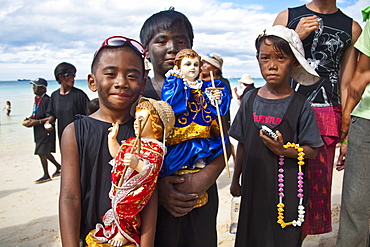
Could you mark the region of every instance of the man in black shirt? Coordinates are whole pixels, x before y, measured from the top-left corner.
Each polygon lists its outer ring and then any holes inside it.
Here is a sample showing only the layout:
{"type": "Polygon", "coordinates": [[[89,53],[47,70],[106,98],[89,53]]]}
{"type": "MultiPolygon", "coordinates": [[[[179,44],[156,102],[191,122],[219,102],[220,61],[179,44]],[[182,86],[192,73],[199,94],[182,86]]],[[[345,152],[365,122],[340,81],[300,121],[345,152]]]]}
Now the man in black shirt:
{"type": "Polygon", "coordinates": [[[58,118],[58,132],[59,144],[61,141],[62,133],[64,129],[67,125],[75,120],[75,114],[88,115],[88,105],[89,99],[87,95],[81,90],[74,87],[74,79],[76,75],[76,68],[71,64],[64,62],[58,65],[55,69],[54,73],[56,79],[60,85],[60,88],[53,92],[51,96],[51,100],[47,112],[48,116],[50,116],[49,120],[45,123],[46,128],[48,124],[53,124],[58,118]]]}
{"type": "Polygon", "coordinates": [[[37,184],[52,181],[48,172],[48,159],[55,165],[56,169],[55,173],[51,176],[54,177],[60,176],[61,165],[59,164],[51,153],[54,152],[55,154],[55,143],[56,139],[55,134],[55,128],[51,127],[49,131],[44,128],[44,124],[48,119],[46,112],[48,106],[50,101],[50,97],[46,94],[47,88],[47,81],[42,78],[38,78],[35,80],[30,82],[33,86],[33,91],[35,95],[34,105],[33,110],[31,117],[27,118],[22,122],[25,127],[33,127],[34,135],[34,140],[36,144],[35,151],[35,155],[39,156],[43,168],[44,176],[34,182],[37,184]]]}

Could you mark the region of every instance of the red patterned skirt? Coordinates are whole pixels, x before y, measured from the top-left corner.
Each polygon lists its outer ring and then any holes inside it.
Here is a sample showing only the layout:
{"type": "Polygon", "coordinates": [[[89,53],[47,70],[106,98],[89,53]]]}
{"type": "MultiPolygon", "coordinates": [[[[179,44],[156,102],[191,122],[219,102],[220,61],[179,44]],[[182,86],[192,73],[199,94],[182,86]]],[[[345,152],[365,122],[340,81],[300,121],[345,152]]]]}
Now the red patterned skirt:
{"type": "Polygon", "coordinates": [[[319,148],[317,158],[307,160],[308,169],[309,189],[309,202],[307,210],[306,208],[305,221],[303,228],[303,234],[320,234],[330,232],[332,231],[331,214],[331,191],[333,167],[336,145],[339,140],[340,127],[341,123],[341,106],[335,106],[333,107],[313,107],[320,132],[325,145],[319,148]]]}

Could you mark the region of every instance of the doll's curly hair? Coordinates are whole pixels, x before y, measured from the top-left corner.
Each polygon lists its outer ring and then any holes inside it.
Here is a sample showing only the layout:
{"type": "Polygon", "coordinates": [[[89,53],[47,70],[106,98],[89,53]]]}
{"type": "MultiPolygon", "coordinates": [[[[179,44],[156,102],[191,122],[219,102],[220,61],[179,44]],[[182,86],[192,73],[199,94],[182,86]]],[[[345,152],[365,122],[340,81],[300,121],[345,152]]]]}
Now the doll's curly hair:
{"type": "Polygon", "coordinates": [[[190,49],[181,49],[177,54],[175,58],[175,62],[174,63],[178,68],[179,70],[181,67],[181,62],[184,57],[194,58],[198,58],[199,62],[199,67],[201,67],[203,63],[202,64],[201,56],[198,55],[194,50],[190,49]]]}
{"type": "Polygon", "coordinates": [[[150,114],[150,117],[152,122],[152,126],[151,126],[153,130],[154,138],[155,139],[159,141],[162,141],[163,139],[163,130],[164,126],[161,120],[157,111],[151,103],[152,102],[146,101],[141,101],[136,107],[136,111],[143,110],[148,110],[150,114]]]}

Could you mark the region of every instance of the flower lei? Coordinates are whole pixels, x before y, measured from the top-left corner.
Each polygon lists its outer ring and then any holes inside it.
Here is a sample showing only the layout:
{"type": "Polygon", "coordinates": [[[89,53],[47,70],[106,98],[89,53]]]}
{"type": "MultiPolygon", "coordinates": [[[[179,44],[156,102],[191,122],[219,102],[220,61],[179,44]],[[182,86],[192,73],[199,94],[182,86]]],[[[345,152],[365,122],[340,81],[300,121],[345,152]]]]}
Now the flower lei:
{"type": "Polygon", "coordinates": [[[298,192],[297,197],[299,198],[298,211],[298,219],[291,222],[284,222],[284,208],[285,206],[283,202],[284,192],[284,174],[283,176],[284,171],[283,167],[284,163],[284,156],[279,156],[278,183],[279,181],[278,187],[279,203],[277,204],[278,218],[277,223],[281,225],[282,229],[289,225],[297,226],[301,226],[304,221],[304,215],[305,213],[303,203],[303,177],[304,173],[303,173],[301,168],[304,164],[304,158],[305,154],[303,148],[299,146],[299,144],[292,143],[289,142],[282,147],[286,148],[291,148],[289,147],[295,148],[298,152],[297,162],[298,166],[298,192]]]}

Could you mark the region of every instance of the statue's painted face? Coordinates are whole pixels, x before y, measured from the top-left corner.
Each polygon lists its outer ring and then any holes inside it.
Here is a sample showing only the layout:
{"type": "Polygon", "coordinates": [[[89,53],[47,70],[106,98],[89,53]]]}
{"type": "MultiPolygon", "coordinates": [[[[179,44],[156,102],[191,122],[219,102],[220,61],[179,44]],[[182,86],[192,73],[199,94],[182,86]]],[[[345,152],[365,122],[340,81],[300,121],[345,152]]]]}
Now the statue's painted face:
{"type": "Polygon", "coordinates": [[[198,57],[192,58],[188,57],[184,57],[181,62],[181,67],[180,69],[182,73],[188,81],[193,81],[196,79],[199,74],[200,69],[199,65],[200,65],[198,57]]]}
{"type": "Polygon", "coordinates": [[[135,116],[136,120],[135,118],[134,126],[135,134],[137,137],[139,134],[139,125],[141,122],[141,137],[144,137],[153,138],[153,134],[152,123],[149,110],[145,109],[140,110],[136,111],[135,116]],[[147,117],[148,119],[145,124],[144,126],[145,120],[147,117]]]}

